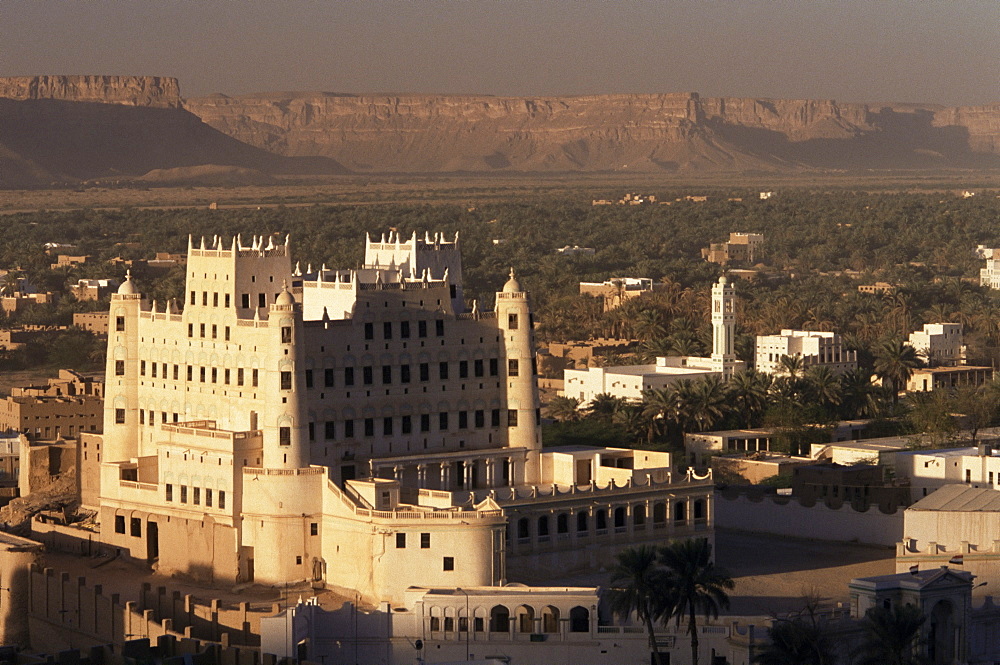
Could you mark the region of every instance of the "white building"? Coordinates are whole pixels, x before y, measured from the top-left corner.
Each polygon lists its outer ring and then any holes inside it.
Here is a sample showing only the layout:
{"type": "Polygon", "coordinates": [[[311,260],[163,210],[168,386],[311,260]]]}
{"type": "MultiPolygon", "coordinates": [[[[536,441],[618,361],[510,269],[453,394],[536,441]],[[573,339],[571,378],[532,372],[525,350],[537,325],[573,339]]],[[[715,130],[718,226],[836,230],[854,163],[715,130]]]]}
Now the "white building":
{"type": "Polygon", "coordinates": [[[843,374],[858,367],[856,351],[843,350],[840,334],[830,332],[807,331],[784,329],[777,335],[756,336],[755,367],[757,371],[773,375],[779,375],[785,372],[780,363],[782,356],[797,357],[802,358],[803,370],[816,366],[826,366],[835,374],[843,374]]]}
{"type": "Polygon", "coordinates": [[[995,250],[987,250],[990,256],[985,261],[985,267],[980,270],[980,285],[986,287],[994,289],[1000,288],[1000,258],[993,258],[995,250]]]}
{"type": "Polygon", "coordinates": [[[948,484],[964,483],[969,487],[995,489],[1000,488],[1000,454],[989,444],[982,444],[978,447],[969,447],[934,450],[906,450],[884,454],[882,460],[893,467],[895,477],[899,480],[909,482],[911,489],[911,498],[915,501],[948,484]]]}
{"type": "Polygon", "coordinates": [[[965,347],[963,343],[963,327],[961,323],[931,323],[924,325],[922,330],[913,332],[909,335],[908,342],[929,365],[953,365],[964,364],[965,356],[965,347]]]}
{"type": "Polygon", "coordinates": [[[657,542],[696,535],[711,538],[712,478],[671,473],[669,455],[627,450],[589,448],[541,451],[534,341],[528,297],[513,275],[496,295],[496,311],[464,310],[458,240],[390,236],[367,243],[364,267],[349,271],[293,269],[290,244],[265,238],[225,243],[219,238],[189,248],[183,312],[177,303],[148,303],[130,278],[111,297],[105,394],[104,434],[81,436],[81,503],[98,510],[101,540],[133,558],[157,563],[160,573],[181,573],[210,581],[275,584],[308,579],[352,589],[373,602],[399,603],[411,584],[451,587],[501,586],[518,567],[583,567],[606,564],[617,550],[639,540],[657,542]]]}
{"type": "Polygon", "coordinates": [[[589,368],[580,370],[565,369],[563,395],[579,399],[585,404],[604,393],[634,401],[641,401],[644,390],[659,389],[684,379],[699,379],[711,376],[727,378],[737,371],[745,368],[745,362],[736,359],[734,346],[735,328],[735,295],[733,287],[725,277],[721,277],[712,290],[713,351],[710,357],[672,356],[658,357],[654,364],[589,368]]]}

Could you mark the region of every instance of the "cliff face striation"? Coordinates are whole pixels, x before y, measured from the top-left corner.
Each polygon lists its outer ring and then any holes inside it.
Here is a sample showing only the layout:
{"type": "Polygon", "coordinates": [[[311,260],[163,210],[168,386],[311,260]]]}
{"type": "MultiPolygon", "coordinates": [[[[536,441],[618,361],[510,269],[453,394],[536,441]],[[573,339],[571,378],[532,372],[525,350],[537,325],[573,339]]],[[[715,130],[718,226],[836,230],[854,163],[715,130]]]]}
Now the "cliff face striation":
{"type": "Polygon", "coordinates": [[[327,156],[356,171],[643,171],[716,171],[899,168],[937,168],[1000,166],[1000,105],[949,109],[930,105],[842,104],[829,100],[778,100],[739,98],[702,98],[696,93],[529,98],[425,95],[356,95],[321,93],[269,93],[234,97],[219,95],[185,100],[185,108],[219,131],[252,145],[287,156],[327,156]]]}
{"type": "Polygon", "coordinates": [[[107,103],[162,108],[181,108],[181,100],[178,79],[170,77],[131,76],[60,75],[0,78],[0,98],[19,100],[40,100],[44,99],[81,102],[107,103]]]}

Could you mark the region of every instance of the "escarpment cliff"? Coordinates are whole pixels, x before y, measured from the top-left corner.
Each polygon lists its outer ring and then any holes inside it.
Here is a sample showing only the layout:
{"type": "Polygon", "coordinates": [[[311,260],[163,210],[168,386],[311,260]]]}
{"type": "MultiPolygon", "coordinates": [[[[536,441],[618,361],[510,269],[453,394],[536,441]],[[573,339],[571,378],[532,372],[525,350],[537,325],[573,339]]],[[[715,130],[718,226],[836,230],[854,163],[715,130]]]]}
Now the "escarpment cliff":
{"type": "Polygon", "coordinates": [[[233,97],[219,95],[185,100],[185,108],[219,131],[252,145],[287,156],[326,156],[356,171],[647,171],[717,171],[900,168],[945,168],[1000,165],[1000,106],[945,108],[929,105],[881,104],[843,104],[828,100],[778,100],[743,98],[702,98],[697,93],[607,95],[541,98],[423,95],[360,95],[317,93],[271,93],[233,97]]]}
{"type": "Polygon", "coordinates": [[[58,75],[44,76],[0,77],[0,98],[19,100],[39,100],[46,99],[79,102],[107,103],[162,108],[180,108],[181,100],[178,80],[172,77],[140,76],[58,75]]]}

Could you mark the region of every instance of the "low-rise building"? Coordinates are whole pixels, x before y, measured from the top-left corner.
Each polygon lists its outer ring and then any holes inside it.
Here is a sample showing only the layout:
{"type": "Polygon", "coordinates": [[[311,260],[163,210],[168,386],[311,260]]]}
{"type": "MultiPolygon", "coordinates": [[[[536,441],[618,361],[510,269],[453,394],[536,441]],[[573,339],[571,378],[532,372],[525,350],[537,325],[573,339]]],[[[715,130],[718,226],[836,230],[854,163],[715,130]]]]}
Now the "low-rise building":
{"type": "Polygon", "coordinates": [[[982,386],[993,380],[994,369],[990,367],[961,365],[954,367],[931,367],[914,369],[912,374],[906,385],[906,390],[911,392],[916,391],[923,392],[969,386],[982,386]]]}
{"type": "Polygon", "coordinates": [[[37,305],[45,305],[54,303],[58,298],[57,294],[50,292],[43,293],[17,293],[13,295],[0,297],[0,307],[5,313],[10,314],[23,310],[27,307],[37,305]]]}
{"type": "Polygon", "coordinates": [[[909,484],[912,498],[915,501],[946,485],[960,483],[976,488],[1000,489],[1000,455],[995,454],[992,444],[981,444],[980,446],[932,450],[905,450],[885,455],[883,459],[891,467],[896,478],[909,484]]]}
{"type": "Polygon", "coordinates": [[[579,286],[581,295],[588,295],[603,298],[603,308],[605,312],[615,309],[627,301],[647,293],[652,293],[662,286],[654,283],[652,279],[645,278],[616,277],[600,283],[581,282],[579,286]]]}
{"type": "Polygon", "coordinates": [[[12,394],[0,403],[0,432],[9,432],[23,434],[30,440],[52,440],[62,438],[75,438],[86,432],[96,433],[101,431],[103,424],[103,383],[70,370],[61,370],[58,378],[50,379],[46,386],[14,387],[12,394]]]}
{"type": "Polygon", "coordinates": [[[108,326],[109,314],[106,310],[96,312],[73,313],[73,324],[74,326],[91,332],[99,336],[106,336],[108,332],[108,326]]]}
{"type": "Polygon", "coordinates": [[[786,372],[780,361],[783,356],[802,358],[803,370],[816,366],[827,366],[835,375],[843,374],[857,367],[857,351],[844,350],[840,335],[832,332],[808,331],[784,329],[777,335],[756,336],[755,370],[772,375],[780,375],[786,372]]]}
{"type": "Polygon", "coordinates": [[[577,245],[571,246],[567,245],[563,247],[555,250],[557,254],[568,256],[575,256],[580,255],[589,256],[593,256],[596,252],[595,248],[583,247],[577,245]]]}
{"type": "Polygon", "coordinates": [[[760,256],[760,250],[764,241],[764,235],[755,233],[733,232],[730,236],[728,242],[714,243],[707,248],[702,248],[702,257],[710,262],[725,266],[732,263],[754,264],[760,256]]]}
{"type": "Polygon", "coordinates": [[[116,290],[119,285],[118,279],[80,279],[77,284],[70,288],[71,293],[79,300],[84,301],[89,301],[98,300],[106,297],[116,290]]]}
{"type": "Polygon", "coordinates": [[[994,258],[993,250],[989,250],[989,257],[985,259],[985,267],[980,270],[980,285],[992,289],[1000,289],[1000,258],[994,258]]]}
{"type": "Polygon", "coordinates": [[[58,254],[56,263],[50,264],[51,269],[55,270],[61,268],[67,268],[85,264],[90,259],[90,255],[76,255],[58,254]]]}
{"type": "Polygon", "coordinates": [[[886,479],[884,466],[859,464],[849,466],[833,463],[803,465],[795,468],[792,473],[792,495],[804,501],[822,501],[830,498],[857,503],[872,505],[908,505],[910,501],[909,487],[897,485],[886,479]]]}
{"type": "Polygon", "coordinates": [[[952,366],[964,363],[966,348],[963,344],[963,327],[961,323],[930,323],[924,325],[921,331],[915,331],[909,335],[908,342],[925,361],[931,366],[941,365],[952,366]]]}
{"type": "Polygon", "coordinates": [[[883,281],[879,281],[872,284],[859,285],[857,288],[858,292],[873,295],[882,295],[894,293],[896,289],[895,285],[883,281]]]}

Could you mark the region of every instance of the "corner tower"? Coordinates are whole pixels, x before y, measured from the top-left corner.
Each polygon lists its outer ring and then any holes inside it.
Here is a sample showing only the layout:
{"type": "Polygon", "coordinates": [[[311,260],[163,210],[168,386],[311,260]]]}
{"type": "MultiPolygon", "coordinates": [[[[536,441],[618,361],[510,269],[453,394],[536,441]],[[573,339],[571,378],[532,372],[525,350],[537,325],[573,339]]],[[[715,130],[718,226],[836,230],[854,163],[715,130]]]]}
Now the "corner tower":
{"type": "Polygon", "coordinates": [[[117,292],[111,296],[105,380],[103,453],[102,460],[108,462],[124,461],[139,455],[139,409],[138,398],[139,366],[139,325],[140,313],[145,307],[145,301],[132,280],[130,270],[117,292]]]}
{"type": "Polygon", "coordinates": [[[300,405],[305,402],[302,398],[305,385],[300,371],[304,345],[303,340],[302,308],[289,291],[286,283],[269,310],[268,320],[269,350],[267,357],[272,366],[266,368],[264,374],[265,405],[264,420],[261,427],[263,434],[263,466],[267,468],[280,468],[293,469],[307,467],[309,463],[307,428],[300,405]]]}
{"type": "Polygon", "coordinates": [[[528,300],[528,294],[524,293],[511,268],[510,277],[501,291],[496,294],[496,308],[497,324],[502,337],[506,367],[502,368],[502,373],[506,380],[508,445],[514,448],[523,448],[527,450],[526,467],[524,473],[524,483],[537,484],[540,479],[540,465],[541,437],[539,425],[539,401],[536,376],[536,361],[532,326],[533,322],[528,300]]]}
{"type": "Polygon", "coordinates": [[[720,372],[724,378],[729,378],[735,371],[737,363],[734,348],[735,326],[735,296],[734,287],[728,283],[726,276],[721,276],[712,289],[712,310],[713,348],[711,356],[711,367],[713,371],[720,372]]]}

